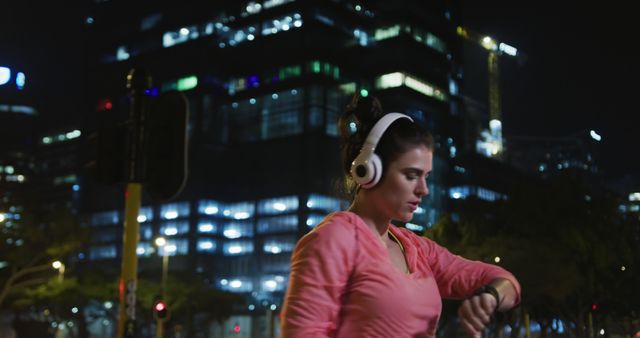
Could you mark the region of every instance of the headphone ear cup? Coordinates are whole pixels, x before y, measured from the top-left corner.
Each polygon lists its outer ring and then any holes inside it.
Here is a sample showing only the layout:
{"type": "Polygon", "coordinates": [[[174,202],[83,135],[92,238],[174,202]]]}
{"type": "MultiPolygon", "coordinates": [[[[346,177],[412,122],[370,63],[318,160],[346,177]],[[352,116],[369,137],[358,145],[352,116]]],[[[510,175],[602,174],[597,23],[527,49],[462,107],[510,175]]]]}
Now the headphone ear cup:
{"type": "Polygon", "coordinates": [[[368,162],[368,166],[370,170],[369,172],[371,177],[370,181],[362,185],[363,188],[368,189],[372,188],[380,181],[382,174],[382,163],[380,158],[377,154],[373,153],[370,157],[368,162]]]}
{"type": "Polygon", "coordinates": [[[355,182],[359,185],[364,187],[369,184],[375,177],[375,169],[372,164],[369,156],[365,153],[360,153],[352,163],[350,173],[355,182]]]}

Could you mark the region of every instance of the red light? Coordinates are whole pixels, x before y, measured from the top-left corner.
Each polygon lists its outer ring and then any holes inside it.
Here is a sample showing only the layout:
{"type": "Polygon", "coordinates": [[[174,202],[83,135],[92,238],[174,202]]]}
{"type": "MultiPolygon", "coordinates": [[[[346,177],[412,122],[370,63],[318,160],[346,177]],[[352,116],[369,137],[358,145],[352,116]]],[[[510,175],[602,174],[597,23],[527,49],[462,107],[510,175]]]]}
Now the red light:
{"type": "Polygon", "coordinates": [[[233,329],[235,333],[239,333],[241,328],[240,329],[240,325],[235,325],[233,329]]]}
{"type": "Polygon", "coordinates": [[[166,306],[167,305],[163,302],[158,302],[157,304],[156,302],[155,309],[157,311],[161,311],[165,310],[166,306]]]}
{"type": "Polygon", "coordinates": [[[112,102],[108,99],[103,99],[98,102],[97,107],[96,106],[97,111],[105,111],[110,110],[114,107],[113,106],[112,102]]]}
{"type": "Polygon", "coordinates": [[[597,311],[598,305],[594,303],[591,308],[593,308],[591,309],[595,311],[596,309],[597,311]]]}

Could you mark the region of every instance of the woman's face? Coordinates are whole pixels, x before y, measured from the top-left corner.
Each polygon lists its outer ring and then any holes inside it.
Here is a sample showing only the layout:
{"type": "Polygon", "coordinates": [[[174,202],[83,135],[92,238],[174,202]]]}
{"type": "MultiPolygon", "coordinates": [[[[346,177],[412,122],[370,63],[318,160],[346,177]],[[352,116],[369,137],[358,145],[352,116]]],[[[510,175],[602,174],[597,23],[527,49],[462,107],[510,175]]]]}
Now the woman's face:
{"type": "Polygon", "coordinates": [[[397,159],[388,164],[388,168],[384,168],[385,173],[382,181],[375,187],[370,190],[372,198],[376,208],[387,218],[405,222],[410,221],[419,205],[422,197],[428,195],[429,192],[426,180],[432,169],[432,160],[433,156],[432,151],[423,145],[419,145],[412,148],[398,157],[397,159]]]}

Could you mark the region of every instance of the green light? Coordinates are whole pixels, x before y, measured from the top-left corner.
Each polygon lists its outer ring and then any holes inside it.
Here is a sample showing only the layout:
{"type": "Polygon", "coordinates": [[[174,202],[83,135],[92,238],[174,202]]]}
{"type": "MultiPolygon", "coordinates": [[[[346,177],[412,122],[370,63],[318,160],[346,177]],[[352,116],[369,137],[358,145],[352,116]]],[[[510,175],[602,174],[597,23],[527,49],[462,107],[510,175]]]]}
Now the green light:
{"type": "Polygon", "coordinates": [[[365,89],[361,89],[360,92],[360,96],[363,97],[367,97],[369,94],[367,90],[365,89]]]}
{"type": "Polygon", "coordinates": [[[178,80],[177,83],[177,90],[180,91],[184,91],[192,89],[196,87],[198,83],[198,80],[196,76],[190,76],[178,80]]]}

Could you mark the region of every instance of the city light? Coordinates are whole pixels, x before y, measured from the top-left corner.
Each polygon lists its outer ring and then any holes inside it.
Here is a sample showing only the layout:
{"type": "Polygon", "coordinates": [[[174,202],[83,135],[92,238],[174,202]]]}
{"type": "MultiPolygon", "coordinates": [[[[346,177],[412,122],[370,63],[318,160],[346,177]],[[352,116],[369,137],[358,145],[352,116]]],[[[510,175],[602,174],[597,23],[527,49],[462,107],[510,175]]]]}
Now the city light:
{"type": "Polygon", "coordinates": [[[499,263],[501,260],[502,259],[498,256],[497,255],[494,259],[495,264],[496,263],[499,263]]]}
{"type": "Polygon", "coordinates": [[[205,214],[209,215],[216,214],[218,212],[218,208],[213,206],[209,206],[204,209],[205,214]]]}
{"type": "Polygon", "coordinates": [[[596,141],[600,142],[602,139],[602,138],[596,131],[592,130],[590,132],[590,136],[596,141]]]}
{"type": "Polygon", "coordinates": [[[156,246],[161,247],[165,246],[166,244],[166,239],[163,237],[159,237],[155,239],[155,242],[156,246]]]}
{"type": "Polygon", "coordinates": [[[60,269],[62,267],[62,263],[59,261],[55,261],[52,263],[52,267],[55,269],[60,269]]]}
{"type": "Polygon", "coordinates": [[[9,82],[11,75],[11,71],[9,68],[0,66],[0,85],[3,85],[9,82]]]}

